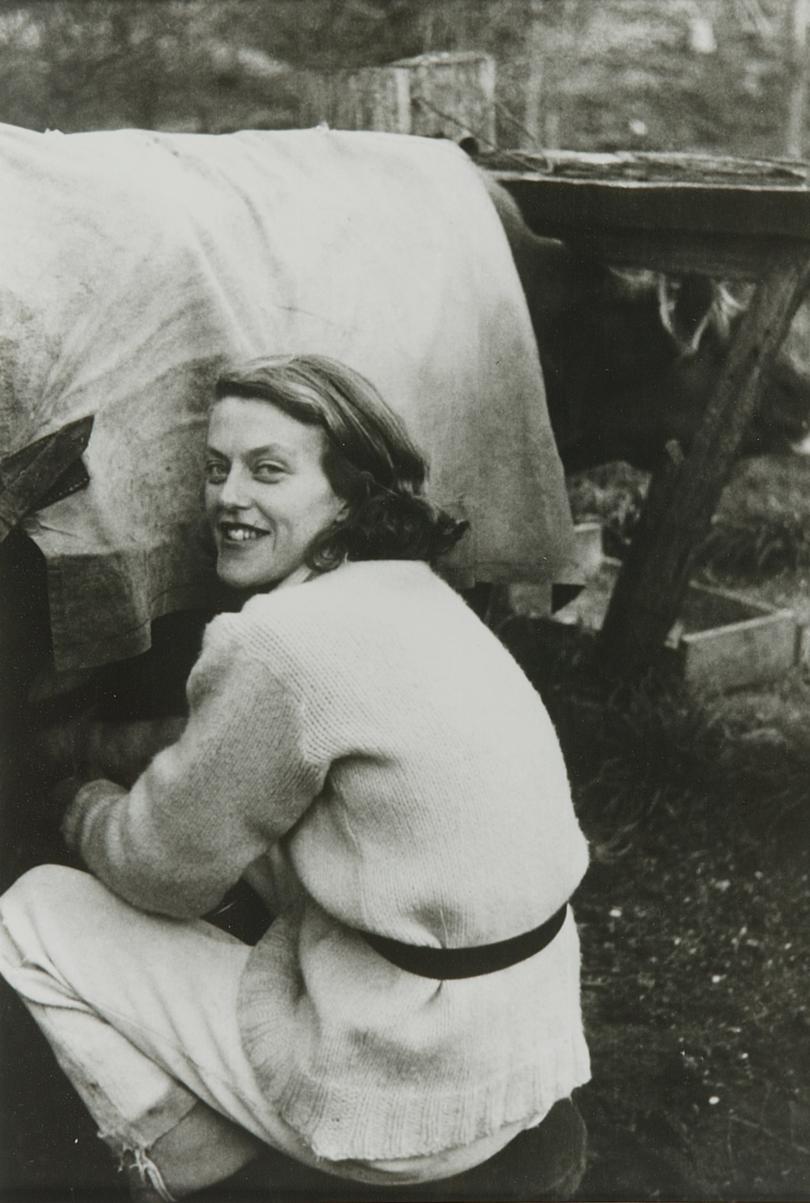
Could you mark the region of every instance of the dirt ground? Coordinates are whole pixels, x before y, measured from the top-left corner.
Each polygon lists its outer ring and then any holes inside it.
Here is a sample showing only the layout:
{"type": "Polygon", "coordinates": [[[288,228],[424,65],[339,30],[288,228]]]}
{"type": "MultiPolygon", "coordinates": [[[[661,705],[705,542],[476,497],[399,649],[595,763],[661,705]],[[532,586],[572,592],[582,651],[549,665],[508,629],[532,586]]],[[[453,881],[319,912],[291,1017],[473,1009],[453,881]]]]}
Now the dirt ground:
{"type": "Polygon", "coordinates": [[[703,825],[699,816],[679,814],[673,804],[615,861],[595,865],[581,892],[578,909],[583,941],[583,993],[593,1058],[593,1080],[581,1099],[593,1140],[591,1170],[580,1194],[583,1199],[810,1199],[810,1012],[807,1005],[807,968],[810,963],[810,902],[808,849],[783,838],[769,847],[715,836],[709,847],[695,835],[703,825]]]}
{"type": "MultiPolygon", "coordinates": [[[[563,671],[545,682],[547,696],[563,738],[582,820],[592,844],[593,864],[575,899],[583,952],[583,999],[593,1066],[593,1080],[578,1096],[591,1138],[590,1167],[578,1197],[584,1200],[810,1200],[810,1011],[807,988],[810,944],[810,819],[803,782],[810,767],[810,740],[795,741],[799,716],[808,717],[810,683],[801,671],[775,688],[698,702],[677,692],[656,699],[641,688],[635,697],[583,696],[580,682],[563,671]]],[[[525,624],[511,634],[522,655],[537,663],[543,653],[525,624]]]]}

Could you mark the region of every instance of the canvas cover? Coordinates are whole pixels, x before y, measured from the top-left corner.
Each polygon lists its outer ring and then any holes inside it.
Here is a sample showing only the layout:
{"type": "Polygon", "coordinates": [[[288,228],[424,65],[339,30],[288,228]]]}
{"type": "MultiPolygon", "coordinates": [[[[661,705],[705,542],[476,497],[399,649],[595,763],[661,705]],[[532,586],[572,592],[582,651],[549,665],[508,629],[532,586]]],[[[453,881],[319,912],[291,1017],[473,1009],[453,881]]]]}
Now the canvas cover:
{"type": "Polygon", "coordinates": [[[450,143],[381,133],[328,131],[248,132],[217,136],[118,131],[62,135],[0,126],[0,450],[4,456],[86,414],[96,415],[84,461],[91,479],[87,488],[38,511],[25,525],[46,558],[56,667],[84,667],[135,654],[148,648],[150,620],[166,612],[209,605],[214,577],[211,555],[201,517],[202,450],[213,381],[225,361],[268,353],[320,352],[344,360],[373,380],[429,454],[433,496],[472,524],[472,532],[453,555],[452,572],[465,580],[571,581],[572,530],[561,468],[547,419],[541,372],[525,302],[502,229],[474,166],[450,143]]]}

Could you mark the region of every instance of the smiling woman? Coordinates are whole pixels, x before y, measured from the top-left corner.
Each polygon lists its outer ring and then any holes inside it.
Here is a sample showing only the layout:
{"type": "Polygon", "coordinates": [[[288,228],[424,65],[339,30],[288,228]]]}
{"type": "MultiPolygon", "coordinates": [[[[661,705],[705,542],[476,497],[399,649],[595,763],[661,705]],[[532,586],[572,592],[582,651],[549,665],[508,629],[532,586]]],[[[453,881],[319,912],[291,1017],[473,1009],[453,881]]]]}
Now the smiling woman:
{"type": "MultiPolygon", "coordinates": [[[[272,496],[262,485],[273,485],[274,514],[283,514],[289,504],[287,531],[295,531],[296,555],[315,571],[329,570],[344,560],[418,559],[433,563],[456,544],[468,528],[466,523],[443,512],[424,495],[428,466],[399,417],[388,407],[368,380],[347,366],[319,355],[259,358],[220,375],[209,430],[206,506],[219,553],[225,532],[217,529],[217,498],[226,526],[238,527],[232,492],[217,493],[234,473],[246,485],[246,477],[226,455],[217,452],[216,441],[234,439],[254,480],[253,492],[243,492],[242,499],[272,496]],[[291,483],[280,500],[277,486],[291,483]],[[262,448],[262,428],[268,442],[262,448]],[[240,411],[239,401],[249,403],[240,411]]],[[[296,566],[292,550],[279,558],[280,570],[267,580],[280,580],[296,566]]],[[[256,524],[256,531],[274,528],[275,520],[256,524]]],[[[246,530],[233,536],[240,541],[256,537],[246,530]]]]}
{"type": "Polygon", "coordinates": [[[205,493],[221,579],[244,594],[242,609],[213,619],[188,685],[190,718],[178,741],[160,752],[129,790],[86,767],[71,786],[63,834],[91,872],[43,865],[20,878],[0,901],[0,970],[28,1006],[106,1141],[129,1168],[134,1197],[144,1202],[179,1197],[233,1174],[269,1146],[321,1174],[318,1198],[414,1199],[421,1183],[431,1200],[486,1197],[478,1166],[499,1198],[566,1198],[583,1170],[584,1129],[569,1095],[590,1073],[580,1014],[578,936],[568,901],[586,868],[587,848],[573,812],[565,767],[546,709],[513,659],[431,566],[467,529],[425,496],[426,462],[401,422],[368,381],[344,365],[313,355],[255,360],[221,376],[210,418],[205,493]],[[203,921],[242,878],[252,885],[267,909],[267,929],[254,948],[203,921]],[[524,1196],[496,1176],[520,1148],[531,1169],[524,1196]]]}
{"type": "Polygon", "coordinates": [[[238,589],[255,589],[274,585],[300,567],[314,538],[344,515],[347,504],[334,493],[322,465],[326,442],[323,429],[302,424],[272,403],[227,395],[214,406],[210,422],[206,469],[205,504],[217,551],[217,573],[224,583],[238,589]]]}

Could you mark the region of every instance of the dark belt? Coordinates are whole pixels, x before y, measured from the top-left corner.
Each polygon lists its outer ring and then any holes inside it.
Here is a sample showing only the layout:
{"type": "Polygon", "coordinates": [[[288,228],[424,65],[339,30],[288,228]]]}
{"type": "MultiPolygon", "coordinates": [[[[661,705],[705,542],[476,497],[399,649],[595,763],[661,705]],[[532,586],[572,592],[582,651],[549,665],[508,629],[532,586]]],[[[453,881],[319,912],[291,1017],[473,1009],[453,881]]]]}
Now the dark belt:
{"type": "Polygon", "coordinates": [[[361,933],[372,948],[396,966],[410,973],[439,980],[468,978],[498,971],[531,957],[546,947],[558,933],[564,922],[568,907],[566,902],[552,917],[535,929],[502,941],[473,947],[451,948],[412,945],[368,932],[361,933]]]}

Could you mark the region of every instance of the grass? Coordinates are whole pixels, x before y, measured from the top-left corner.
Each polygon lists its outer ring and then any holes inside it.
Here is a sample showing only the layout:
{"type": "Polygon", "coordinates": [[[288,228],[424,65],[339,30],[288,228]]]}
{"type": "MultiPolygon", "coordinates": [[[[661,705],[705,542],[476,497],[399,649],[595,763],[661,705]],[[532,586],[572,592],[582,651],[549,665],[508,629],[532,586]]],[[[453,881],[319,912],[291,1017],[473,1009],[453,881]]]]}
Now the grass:
{"type": "MultiPolygon", "coordinates": [[[[759,457],[739,464],[725,491],[710,530],[696,554],[696,570],[708,579],[757,587],[765,577],[810,570],[810,462],[789,457],[759,457]]],[[[606,553],[620,557],[625,553],[640,515],[648,484],[648,474],[624,464],[611,464],[572,477],[568,494],[577,521],[598,520],[603,526],[606,553]]]]}
{"type": "Polygon", "coordinates": [[[640,515],[650,475],[623,462],[601,466],[586,472],[578,473],[569,478],[569,499],[576,522],[597,521],[602,524],[604,549],[607,554],[621,558],[625,553],[640,515]]]}
{"type": "Polygon", "coordinates": [[[778,512],[768,515],[742,515],[734,520],[717,520],[700,548],[698,563],[700,568],[714,577],[751,580],[784,572],[797,572],[810,566],[810,530],[805,516],[799,513],[778,512]]]}
{"type": "Polygon", "coordinates": [[[616,832],[634,830],[666,814],[681,818],[701,813],[701,833],[707,840],[732,832],[740,842],[750,841],[759,847],[810,814],[807,804],[810,768],[810,673],[800,667],[770,689],[733,695],[697,694],[675,679],[650,676],[627,682],[607,677],[593,650],[568,643],[556,644],[556,637],[529,619],[514,618],[504,629],[503,637],[529,673],[544,698],[563,743],[581,817],[590,828],[597,847],[616,843],[616,832]]]}
{"type": "Polygon", "coordinates": [[[756,586],[763,579],[786,573],[800,573],[810,568],[810,461],[776,457],[764,457],[743,462],[737,468],[725,491],[712,528],[699,552],[698,564],[701,570],[720,579],[731,578],[756,586]]]}

